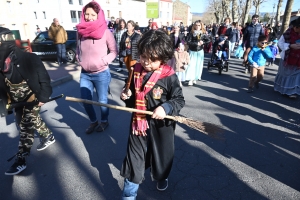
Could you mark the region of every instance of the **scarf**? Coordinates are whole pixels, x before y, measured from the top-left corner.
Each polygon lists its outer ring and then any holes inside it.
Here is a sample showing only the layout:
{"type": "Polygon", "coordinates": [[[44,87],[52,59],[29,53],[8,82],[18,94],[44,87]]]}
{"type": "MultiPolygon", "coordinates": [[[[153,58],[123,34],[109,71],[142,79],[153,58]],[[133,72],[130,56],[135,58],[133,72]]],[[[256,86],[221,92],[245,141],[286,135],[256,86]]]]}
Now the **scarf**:
{"type": "MultiPolygon", "coordinates": [[[[143,110],[147,110],[146,105],[146,101],[145,97],[148,92],[152,89],[158,80],[170,76],[175,73],[173,69],[170,66],[166,65],[161,65],[158,69],[154,71],[144,86],[143,85],[143,81],[144,77],[148,72],[144,70],[143,66],[139,63],[135,65],[134,70],[134,78],[135,92],[136,100],[135,105],[136,109],[143,110]]],[[[148,123],[146,119],[146,114],[138,113],[134,113],[133,118],[132,126],[132,130],[134,135],[147,136],[146,131],[149,127],[148,123]]]]}
{"type": "MultiPolygon", "coordinates": [[[[287,66],[297,66],[300,70],[300,60],[299,56],[300,54],[300,50],[298,49],[289,49],[289,50],[285,52],[285,64],[287,64],[287,66]]],[[[299,40],[300,39],[300,35],[296,32],[295,32],[293,28],[290,31],[289,36],[285,35],[283,36],[289,40],[288,43],[293,44],[295,44],[297,40],[299,40]]],[[[286,39],[285,42],[287,42],[286,39]]]]}
{"type": "Polygon", "coordinates": [[[85,21],[84,17],[85,13],[84,14],[85,6],[82,10],[80,21],[80,22],[76,27],[79,35],[83,36],[82,37],[94,39],[101,39],[104,33],[107,28],[106,19],[105,21],[104,13],[100,6],[96,1],[95,3],[99,5],[100,10],[97,17],[97,20],[93,21],[88,21],[90,22],[85,21]]]}

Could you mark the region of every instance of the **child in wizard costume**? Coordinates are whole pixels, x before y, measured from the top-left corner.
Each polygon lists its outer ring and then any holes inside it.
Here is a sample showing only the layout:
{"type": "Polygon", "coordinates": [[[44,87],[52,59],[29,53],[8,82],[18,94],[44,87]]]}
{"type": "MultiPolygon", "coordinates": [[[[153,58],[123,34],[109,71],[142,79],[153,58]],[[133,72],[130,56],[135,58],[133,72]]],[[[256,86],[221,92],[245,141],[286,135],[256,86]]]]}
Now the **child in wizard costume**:
{"type": "Polygon", "coordinates": [[[138,44],[138,50],[140,57],[140,62],[134,66],[134,74],[128,91],[123,90],[121,94],[121,99],[125,102],[127,107],[135,108],[141,110],[148,110],[153,112],[153,116],[136,113],[132,114],[131,125],[127,149],[127,154],[123,162],[122,168],[120,174],[125,178],[122,199],[136,199],[139,184],[143,183],[145,169],[151,167],[151,174],[152,180],[157,181],[157,190],[164,191],[168,186],[168,177],[171,170],[174,154],[174,138],[176,121],[164,119],[166,115],[178,115],[185,103],[179,81],[174,71],[170,66],[166,65],[167,61],[172,58],[174,52],[172,42],[167,34],[160,30],[150,30],[143,35],[138,44]]]}

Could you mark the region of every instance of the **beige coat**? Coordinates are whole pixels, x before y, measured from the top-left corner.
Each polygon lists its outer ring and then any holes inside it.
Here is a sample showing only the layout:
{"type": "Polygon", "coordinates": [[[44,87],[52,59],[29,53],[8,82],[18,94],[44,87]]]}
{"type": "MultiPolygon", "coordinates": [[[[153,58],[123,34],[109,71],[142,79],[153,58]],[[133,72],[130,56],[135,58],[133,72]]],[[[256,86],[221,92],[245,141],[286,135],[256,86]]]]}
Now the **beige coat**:
{"type": "Polygon", "coordinates": [[[185,70],[181,67],[185,66],[183,64],[184,61],[186,66],[187,65],[188,65],[190,61],[190,57],[188,52],[186,51],[181,52],[175,51],[174,55],[175,59],[175,71],[178,72],[182,72],[185,70]]]}
{"type": "Polygon", "coordinates": [[[67,33],[63,27],[59,25],[57,26],[53,23],[52,23],[48,31],[48,35],[51,40],[53,40],[54,44],[64,44],[67,40],[68,38],[67,33]]]}

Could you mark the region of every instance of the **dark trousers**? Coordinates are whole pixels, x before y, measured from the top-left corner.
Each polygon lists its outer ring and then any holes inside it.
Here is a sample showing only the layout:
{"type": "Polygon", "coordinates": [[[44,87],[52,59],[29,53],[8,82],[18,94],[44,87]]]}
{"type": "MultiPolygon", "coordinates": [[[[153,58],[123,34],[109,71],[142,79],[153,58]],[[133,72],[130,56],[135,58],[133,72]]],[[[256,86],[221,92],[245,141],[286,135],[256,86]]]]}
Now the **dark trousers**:
{"type": "Polygon", "coordinates": [[[58,63],[67,62],[66,57],[66,48],[65,44],[56,44],[57,54],[57,59],[58,63]]]}

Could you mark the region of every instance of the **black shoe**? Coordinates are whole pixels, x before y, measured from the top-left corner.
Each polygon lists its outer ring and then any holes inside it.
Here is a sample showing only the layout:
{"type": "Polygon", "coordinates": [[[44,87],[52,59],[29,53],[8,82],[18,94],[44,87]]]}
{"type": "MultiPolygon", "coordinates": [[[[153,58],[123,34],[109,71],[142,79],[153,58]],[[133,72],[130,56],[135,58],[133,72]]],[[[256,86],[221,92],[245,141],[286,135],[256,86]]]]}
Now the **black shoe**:
{"type": "Polygon", "coordinates": [[[247,93],[252,93],[254,91],[252,87],[249,87],[247,93]]]}
{"type": "Polygon", "coordinates": [[[162,191],[166,190],[168,186],[168,179],[164,179],[166,180],[158,181],[157,184],[157,190],[162,191]]]}
{"type": "Polygon", "coordinates": [[[46,138],[40,138],[40,143],[37,147],[37,151],[41,151],[45,149],[55,142],[55,139],[53,135],[52,134],[50,135],[46,138]]]}
{"type": "Polygon", "coordinates": [[[259,87],[259,82],[255,82],[255,88],[258,89],[259,87]]]}
{"type": "Polygon", "coordinates": [[[16,155],[17,157],[14,164],[5,172],[5,175],[14,175],[18,174],[24,170],[26,169],[26,163],[25,156],[29,154],[27,153],[23,154],[19,153],[16,155]]]}

